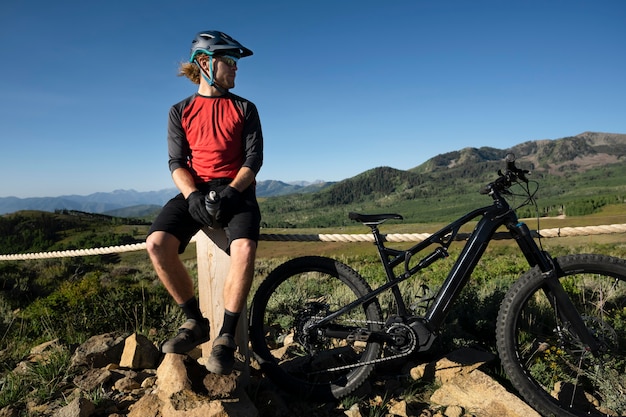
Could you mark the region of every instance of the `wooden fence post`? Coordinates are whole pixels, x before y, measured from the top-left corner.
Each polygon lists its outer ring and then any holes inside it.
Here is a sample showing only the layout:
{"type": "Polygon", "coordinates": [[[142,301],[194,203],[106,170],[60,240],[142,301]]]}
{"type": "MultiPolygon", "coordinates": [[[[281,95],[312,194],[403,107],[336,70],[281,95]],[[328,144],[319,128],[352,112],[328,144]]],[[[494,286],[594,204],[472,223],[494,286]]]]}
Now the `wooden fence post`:
{"type": "MultiPolygon", "coordinates": [[[[227,244],[227,238],[223,229],[213,229],[205,228],[195,235],[197,258],[198,287],[200,308],[204,316],[209,319],[211,328],[210,335],[211,340],[202,345],[202,358],[209,358],[213,342],[217,337],[223,322],[224,308],[223,291],[225,279],[230,267],[230,257],[225,251],[227,244]]],[[[241,382],[247,384],[250,375],[249,366],[248,332],[247,311],[244,306],[237,328],[235,339],[239,352],[244,358],[244,365],[241,371],[241,382]]]]}

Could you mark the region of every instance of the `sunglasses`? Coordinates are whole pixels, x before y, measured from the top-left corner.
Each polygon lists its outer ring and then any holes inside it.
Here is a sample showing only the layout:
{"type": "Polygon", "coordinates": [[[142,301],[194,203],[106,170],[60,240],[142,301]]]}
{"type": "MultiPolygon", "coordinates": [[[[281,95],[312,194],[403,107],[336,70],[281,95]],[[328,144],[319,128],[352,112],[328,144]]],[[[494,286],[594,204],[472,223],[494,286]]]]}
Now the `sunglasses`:
{"type": "Polygon", "coordinates": [[[215,57],[218,58],[223,62],[229,66],[232,67],[236,65],[239,59],[239,58],[233,56],[227,55],[220,55],[215,57]]]}

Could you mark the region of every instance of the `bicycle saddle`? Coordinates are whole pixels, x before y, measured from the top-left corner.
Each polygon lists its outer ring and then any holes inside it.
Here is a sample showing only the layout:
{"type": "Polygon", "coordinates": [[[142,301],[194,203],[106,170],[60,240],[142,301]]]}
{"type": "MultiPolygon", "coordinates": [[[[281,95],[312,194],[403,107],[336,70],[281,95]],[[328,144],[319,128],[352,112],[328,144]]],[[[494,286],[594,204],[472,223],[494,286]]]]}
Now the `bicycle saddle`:
{"type": "Polygon", "coordinates": [[[349,212],[349,218],[352,220],[358,221],[364,224],[380,224],[389,219],[403,220],[403,216],[399,214],[361,214],[353,212],[349,212]]]}

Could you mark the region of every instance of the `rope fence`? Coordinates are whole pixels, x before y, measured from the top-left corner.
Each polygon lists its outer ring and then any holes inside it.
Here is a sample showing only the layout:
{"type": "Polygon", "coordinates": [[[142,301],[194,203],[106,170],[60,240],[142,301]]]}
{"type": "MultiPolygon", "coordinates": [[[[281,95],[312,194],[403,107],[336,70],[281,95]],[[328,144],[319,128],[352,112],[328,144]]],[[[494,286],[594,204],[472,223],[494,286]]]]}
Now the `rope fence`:
{"type": "MultiPolygon", "coordinates": [[[[32,260],[112,254],[145,250],[146,242],[126,245],[96,248],[32,253],[0,255],[0,261],[32,260]]],[[[374,242],[372,234],[261,234],[260,240],[284,242],[291,241],[300,242],[374,242]]],[[[545,229],[533,231],[536,237],[548,238],[582,236],[621,233],[626,233],[626,224],[612,224],[607,225],[545,229]]],[[[388,242],[421,242],[432,235],[428,233],[413,233],[411,234],[383,234],[384,239],[388,242]]],[[[456,239],[465,239],[470,234],[459,234],[456,239]]],[[[509,236],[508,233],[501,233],[502,237],[509,236]]]]}

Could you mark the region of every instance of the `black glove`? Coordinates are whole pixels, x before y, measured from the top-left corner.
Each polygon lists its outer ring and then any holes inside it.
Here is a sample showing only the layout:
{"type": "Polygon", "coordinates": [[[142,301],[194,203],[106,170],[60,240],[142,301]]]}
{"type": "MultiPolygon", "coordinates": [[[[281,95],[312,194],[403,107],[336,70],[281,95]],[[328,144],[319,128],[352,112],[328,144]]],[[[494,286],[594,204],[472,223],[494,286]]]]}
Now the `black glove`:
{"type": "Polygon", "coordinates": [[[227,185],[220,193],[220,201],[219,208],[216,214],[216,220],[223,225],[227,225],[234,215],[239,209],[241,204],[243,203],[243,199],[241,193],[233,187],[227,185]]]}
{"type": "Polygon", "coordinates": [[[205,206],[205,198],[203,194],[199,191],[194,191],[186,198],[188,205],[188,210],[193,219],[197,222],[204,226],[211,226],[213,222],[205,206]]]}

